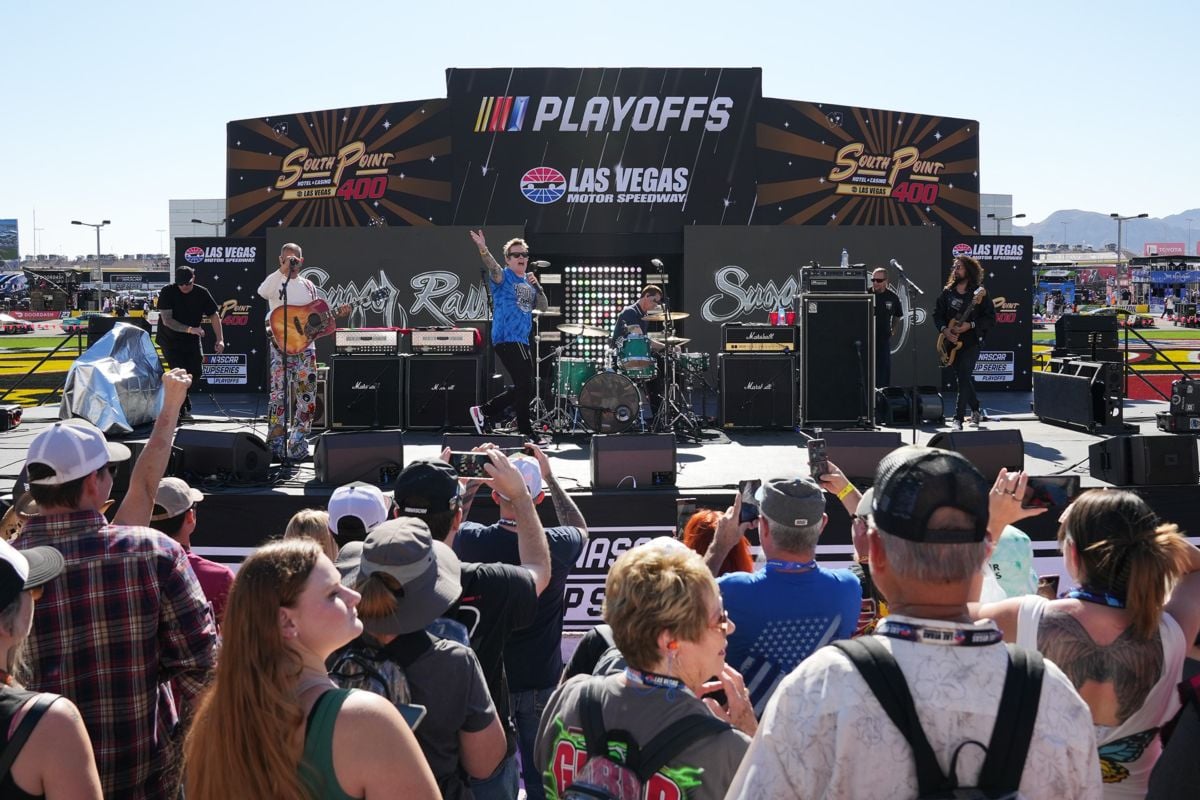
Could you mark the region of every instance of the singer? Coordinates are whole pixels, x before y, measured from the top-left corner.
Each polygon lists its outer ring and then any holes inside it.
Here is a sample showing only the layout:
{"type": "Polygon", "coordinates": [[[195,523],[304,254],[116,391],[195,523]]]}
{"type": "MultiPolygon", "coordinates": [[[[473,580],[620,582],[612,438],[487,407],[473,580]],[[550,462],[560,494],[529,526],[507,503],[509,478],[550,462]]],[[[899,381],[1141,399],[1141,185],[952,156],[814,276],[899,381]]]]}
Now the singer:
{"type": "Polygon", "coordinates": [[[529,441],[540,446],[547,443],[533,430],[530,415],[530,407],[533,396],[533,363],[529,345],[533,309],[546,310],[547,300],[535,275],[527,271],[530,256],[528,244],[521,238],[510,239],[502,248],[506,266],[502,268],[488,251],[483,230],[468,232],[478,250],[488,277],[488,286],[493,298],[493,319],[491,333],[494,352],[508,372],[513,382],[512,386],[480,406],[471,406],[470,413],[477,432],[481,434],[489,431],[493,420],[511,406],[515,414],[518,430],[529,441]]]}
{"type": "Polygon", "coordinates": [[[886,387],[890,385],[891,349],[891,338],[895,335],[902,312],[899,296],[889,286],[887,268],[879,267],[872,271],[870,290],[874,295],[875,373],[875,387],[886,387]]]}
{"type": "Polygon", "coordinates": [[[951,424],[952,430],[962,430],[966,408],[971,407],[971,426],[978,428],[981,422],[980,406],[973,376],[973,371],[980,353],[981,339],[991,327],[995,318],[994,307],[991,298],[982,292],[978,300],[974,292],[982,286],[983,270],[978,261],[968,255],[954,258],[953,266],[944,289],[936,302],[934,316],[935,325],[949,342],[962,345],[950,367],[957,377],[958,390],[954,417],[951,424]]]}

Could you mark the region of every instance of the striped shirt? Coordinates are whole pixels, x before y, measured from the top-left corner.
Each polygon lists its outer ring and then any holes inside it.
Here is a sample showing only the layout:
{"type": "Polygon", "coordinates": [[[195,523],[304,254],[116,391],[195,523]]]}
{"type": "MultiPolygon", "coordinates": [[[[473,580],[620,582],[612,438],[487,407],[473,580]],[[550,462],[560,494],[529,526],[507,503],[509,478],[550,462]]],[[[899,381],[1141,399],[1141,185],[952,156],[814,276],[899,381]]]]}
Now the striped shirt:
{"type": "Polygon", "coordinates": [[[45,545],[56,547],[65,558],[65,572],[47,585],[37,606],[28,643],[28,658],[33,677],[28,688],[63,694],[78,706],[91,738],[105,797],[164,798],[177,778],[178,766],[172,746],[179,719],[177,702],[187,705],[203,686],[215,659],[217,639],[210,610],[181,545],[151,528],[110,525],[94,510],[32,517],[15,544],[19,549],[45,545]],[[167,684],[173,680],[180,696],[175,698],[167,684]]]}

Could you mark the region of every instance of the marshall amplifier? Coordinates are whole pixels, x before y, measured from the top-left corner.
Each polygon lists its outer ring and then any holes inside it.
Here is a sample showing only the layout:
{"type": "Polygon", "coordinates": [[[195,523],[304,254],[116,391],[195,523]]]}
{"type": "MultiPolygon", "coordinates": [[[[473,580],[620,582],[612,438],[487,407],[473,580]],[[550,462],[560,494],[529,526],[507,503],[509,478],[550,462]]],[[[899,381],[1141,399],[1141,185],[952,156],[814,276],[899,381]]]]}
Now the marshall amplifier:
{"type": "Polygon", "coordinates": [[[848,269],[834,268],[802,267],[800,273],[800,294],[819,293],[865,293],[868,288],[866,270],[858,268],[848,269]]]}
{"type": "Polygon", "coordinates": [[[794,352],[797,348],[796,328],[792,326],[773,326],[763,323],[724,323],[722,327],[723,351],[732,353],[761,352],[794,352]]]}
{"type": "Polygon", "coordinates": [[[403,375],[403,358],[399,356],[362,356],[336,355],[332,357],[330,402],[328,406],[329,427],[334,429],[361,428],[401,427],[403,423],[401,416],[403,375]]]}
{"type": "Polygon", "coordinates": [[[830,428],[873,426],[875,413],[874,392],[874,355],[875,337],[873,331],[874,298],[870,294],[853,294],[815,294],[802,297],[800,319],[803,340],[801,354],[802,369],[800,406],[803,426],[830,428]]]}
{"type": "Polygon", "coordinates": [[[411,333],[411,345],[413,354],[430,354],[451,353],[474,354],[478,351],[481,340],[480,332],[473,328],[439,328],[435,329],[414,329],[411,333]]]}
{"type": "Polygon", "coordinates": [[[796,422],[796,391],[795,360],[791,354],[767,355],[748,355],[720,354],[719,359],[720,387],[720,425],[725,428],[793,428],[796,422]]]}
{"type": "Polygon", "coordinates": [[[406,427],[410,429],[473,429],[469,408],[480,403],[480,360],[478,356],[414,355],[407,358],[407,390],[404,394],[406,410],[406,427]]]}
{"type": "Polygon", "coordinates": [[[400,328],[370,328],[368,329],[339,329],[334,332],[334,348],[336,353],[343,354],[374,355],[400,355],[403,351],[408,338],[400,328]]]}

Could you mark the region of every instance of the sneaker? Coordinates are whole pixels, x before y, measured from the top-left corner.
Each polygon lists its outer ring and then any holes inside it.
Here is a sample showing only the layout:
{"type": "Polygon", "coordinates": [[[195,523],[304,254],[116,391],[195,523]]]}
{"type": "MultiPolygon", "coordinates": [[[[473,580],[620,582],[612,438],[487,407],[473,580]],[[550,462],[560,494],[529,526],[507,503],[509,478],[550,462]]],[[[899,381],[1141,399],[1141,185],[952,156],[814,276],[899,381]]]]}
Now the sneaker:
{"type": "Polygon", "coordinates": [[[549,438],[537,433],[525,437],[525,441],[540,448],[544,448],[550,446],[552,442],[549,438]]]}
{"type": "Polygon", "coordinates": [[[950,426],[952,431],[963,431],[963,420],[955,418],[951,422],[950,426]]]}
{"type": "Polygon", "coordinates": [[[980,411],[972,411],[970,418],[970,423],[971,427],[975,428],[979,428],[981,424],[982,417],[980,411]]]}
{"type": "Polygon", "coordinates": [[[476,405],[469,408],[469,412],[477,434],[482,435],[486,433],[487,421],[486,416],[481,406],[476,405]]]}

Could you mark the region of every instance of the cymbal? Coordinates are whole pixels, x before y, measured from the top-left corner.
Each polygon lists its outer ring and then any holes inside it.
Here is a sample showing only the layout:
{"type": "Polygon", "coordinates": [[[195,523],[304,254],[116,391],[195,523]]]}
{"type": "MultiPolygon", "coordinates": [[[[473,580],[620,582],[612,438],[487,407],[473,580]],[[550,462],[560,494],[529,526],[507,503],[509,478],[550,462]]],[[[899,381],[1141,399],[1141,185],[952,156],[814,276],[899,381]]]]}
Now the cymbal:
{"type": "MultiPolygon", "coordinates": [[[[663,322],[667,321],[667,315],[659,313],[646,314],[643,319],[648,322],[663,322]]],[[[686,312],[673,312],[670,313],[670,320],[675,321],[683,320],[688,318],[690,314],[686,312]]]]}
{"type": "Polygon", "coordinates": [[[660,333],[650,333],[648,336],[650,340],[656,343],[664,344],[670,346],[682,346],[687,344],[692,340],[688,338],[673,336],[667,337],[660,333]]]}
{"type": "Polygon", "coordinates": [[[598,338],[607,337],[608,335],[605,331],[591,326],[575,324],[560,324],[555,327],[560,331],[569,335],[579,336],[587,338],[598,338]]]}
{"type": "Polygon", "coordinates": [[[561,311],[547,310],[543,311],[535,309],[530,312],[535,316],[542,317],[562,316],[561,311]]]}

